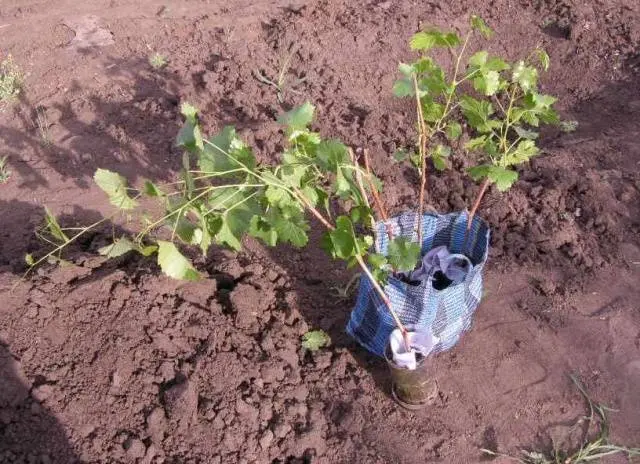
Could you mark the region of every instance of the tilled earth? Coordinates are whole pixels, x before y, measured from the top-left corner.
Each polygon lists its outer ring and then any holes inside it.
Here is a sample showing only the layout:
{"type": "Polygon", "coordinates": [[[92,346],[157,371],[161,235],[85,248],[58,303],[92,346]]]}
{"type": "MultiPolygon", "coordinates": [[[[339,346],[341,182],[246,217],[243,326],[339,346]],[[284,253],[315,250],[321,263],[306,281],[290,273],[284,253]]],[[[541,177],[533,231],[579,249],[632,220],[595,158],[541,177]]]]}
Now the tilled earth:
{"type": "MultiPolygon", "coordinates": [[[[325,463],[481,462],[481,447],[517,455],[519,449],[545,450],[576,445],[574,424],[586,413],[585,404],[567,374],[578,374],[593,397],[619,410],[611,414],[612,440],[630,446],[640,446],[640,288],[640,42],[640,6],[634,1],[496,1],[481,7],[465,0],[448,2],[264,1],[58,1],[10,0],[0,5],[0,44],[28,74],[22,101],[0,113],[0,155],[8,155],[11,178],[0,189],[0,462],[14,463],[325,463]],[[439,394],[423,412],[406,412],[391,400],[386,365],[354,344],[343,332],[354,299],[339,292],[352,275],[313,246],[303,252],[285,247],[270,251],[250,240],[239,256],[220,249],[195,262],[210,278],[189,284],[168,280],[150,261],[128,256],[107,262],[95,255],[111,234],[110,228],[86,236],[68,251],[66,266],[45,266],[24,280],[24,254],[45,250],[35,233],[47,204],[68,225],[87,224],[110,212],[102,193],[92,185],[91,176],[97,167],[119,170],[137,185],[144,178],[173,180],[181,159],[172,142],[180,123],[178,103],[186,98],[201,109],[208,132],[234,123],[265,163],[275,158],[281,143],[275,116],[307,98],[318,105],[318,131],[371,151],[375,170],[385,183],[387,208],[396,213],[414,207],[418,180],[410,168],[391,162],[394,150],[411,146],[415,137],[411,103],[394,99],[390,92],[398,61],[410,59],[407,37],[426,24],[464,29],[470,13],[481,14],[497,32],[488,49],[515,59],[539,44],[549,52],[553,66],[542,82],[544,91],[558,96],[562,116],[579,122],[575,133],[547,129],[540,139],[545,153],[522,170],[521,179],[508,195],[489,193],[480,213],[493,227],[485,297],[472,329],[454,349],[433,359],[439,394]],[[288,52],[295,50],[282,105],[273,89],[254,78],[258,71],[274,77],[288,52]],[[332,346],[312,354],[301,348],[300,335],[317,327],[331,334],[332,346]],[[166,69],[152,71],[146,58],[156,50],[170,59],[166,69]],[[37,115],[45,115],[44,131],[36,125],[37,115]]],[[[453,169],[429,177],[429,203],[442,213],[467,207],[478,188],[462,173],[466,160],[453,155],[453,169]]],[[[312,233],[312,242],[319,240],[319,226],[312,233]]]]}

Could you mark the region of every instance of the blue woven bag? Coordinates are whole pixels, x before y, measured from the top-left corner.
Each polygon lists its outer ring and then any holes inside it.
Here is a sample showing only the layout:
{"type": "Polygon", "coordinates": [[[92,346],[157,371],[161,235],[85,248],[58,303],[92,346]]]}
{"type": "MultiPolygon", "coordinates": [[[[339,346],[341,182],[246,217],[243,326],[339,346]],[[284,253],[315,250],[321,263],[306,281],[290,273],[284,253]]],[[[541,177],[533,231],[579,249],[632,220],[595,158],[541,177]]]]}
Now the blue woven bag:
{"type": "MultiPolygon", "coordinates": [[[[470,328],[473,314],[482,297],[482,271],[487,258],[490,232],[487,223],[475,215],[470,230],[466,233],[468,213],[463,212],[440,215],[424,214],[422,218],[422,252],[423,257],[429,250],[445,244],[451,253],[462,253],[469,257],[473,266],[461,283],[453,284],[442,290],[436,290],[431,279],[422,281],[419,285],[411,285],[391,275],[388,280],[384,290],[401,322],[414,330],[429,329],[439,340],[432,353],[441,352],[452,348],[464,332],[470,328]]],[[[349,334],[364,347],[378,356],[383,356],[390,334],[395,327],[391,314],[367,277],[361,277],[357,300],[346,329],[349,334]]],[[[417,242],[416,213],[405,213],[389,220],[394,236],[404,236],[417,242]]],[[[376,226],[376,247],[380,253],[386,255],[389,241],[384,223],[378,222],[376,226]]]]}

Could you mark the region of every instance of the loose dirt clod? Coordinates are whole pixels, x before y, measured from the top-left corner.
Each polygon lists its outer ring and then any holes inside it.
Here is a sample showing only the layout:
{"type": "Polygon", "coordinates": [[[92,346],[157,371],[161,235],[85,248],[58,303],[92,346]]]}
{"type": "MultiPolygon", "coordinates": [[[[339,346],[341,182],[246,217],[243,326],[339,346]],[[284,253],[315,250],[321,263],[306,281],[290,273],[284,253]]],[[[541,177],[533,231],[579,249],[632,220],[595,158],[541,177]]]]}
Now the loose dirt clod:
{"type": "MultiPolygon", "coordinates": [[[[122,445],[130,437],[147,448],[140,462],[273,463],[415,463],[417,455],[424,462],[481,462],[485,431],[492,426],[497,449],[512,454],[535,443],[552,424],[571,423],[584,414],[584,406],[565,375],[567,364],[579,370],[589,393],[620,411],[609,414],[612,442],[634,447],[640,434],[638,393],[638,268],[628,254],[639,246],[640,169],[638,165],[640,15],[635,0],[564,2],[430,2],[417,7],[411,2],[312,1],[291,8],[290,1],[197,2],[198,8],[182,8],[175,1],[157,17],[158,2],[36,2],[13,0],[0,8],[2,44],[27,75],[23,102],[0,114],[0,156],[7,156],[11,177],[0,189],[0,393],[0,428],[0,463],[134,462],[122,445]],[[440,391],[435,405],[414,415],[394,407],[383,364],[352,344],[343,331],[354,297],[334,298],[330,287],[345,285],[354,274],[329,261],[314,245],[301,253],[285,247],[270,252],[251,242],[237,259],[212,248],[209,257],[190,256],[219,286],[178,289],[149,261],[128,254],[108,263],[87,259],[121,233],[120,225],[106,223],[92,237],[76,242],[65,258],[84,269],[71,277],[64,265],[46,265],[26,281],[17,281],[25,269],[25,254],[44,251],[34,233],[44,218],[41,205],[48,202],[65,228],[93,222],[109,212],[90,178],[98,165],[123,172],[137,188],[148,178],[174,182],[181,167],[180,153],[173,146],[181,100],[191,100],[203,109],[207,134],[233,123],[265,164],[282,147],[274,117],[283,111],[272,91],[249,75],[254,68],[275,69],[289,43],[299,44],[295,65],[307,75],[303,96],[287,95],[291,106],[309,99],[318,103],[318,132],[368,149],[374,171],[384,183],[388,214],[415,208],[416,172],[392,161],[396,149],[414,147],[413,106],[390,95],[398,61],[411,59],[405,40],[425,24],[458,28],[470,12],[483,16],[496,31],[495,50],[515,58],[538,43],[549,51],[553,65],[541,84],[545,92],[559,97],[563,117],[580,122],[573,133],[551,130],[544,137],[543,152],[506,196],[487,195],[478,214],[494,225],[485,296],[471,330],[454,349],[435,358],[440,391]],[[67,35],[60,39],[60,18],[77,14],[78,8],[91,9],[115,36],[113,45],[70,54],[67,35]],[[274,300],[248,329],[237,328],[235,310],[224,297],[242,283],[258,289],[258,304],[274,300]],[[319,328],[331,335],[331,364],[320,371],[312,354],[299,349],[303,332],[319,328]],[[31,118],[37,104],[51,110],[50,146],[43,146],[31,118]],[[147,44],[171,57],[170,68],[158,73],[149,69],[147,44]],[[245,423],[236,412],[238,398],[260,411],[256,422],[245,423]],[[32,386],[45,378],[55,392],[41,405],[32,386]],[[260,263],[263,275],[242,276],[250,263],[260,263]],[[180,372],[193,387],[171,391],[180,372]],[[268,429],[274,436],[267,450],[259,443],[268,429]],[[287,323],[287,297],[296,304],[287,323]],[[118,390],[112,388],[112,372],[120,373],[118,390]],[[86,423],[96,426],[86,439],[86,423]],[[547,18],[560,28],[544,27],[547,18]],[[296,318],[308,327],[294,326],[296,318]]],[[[449,161],[457,168],[430,178],[433,206],[441,211],[464,208],[476,193],[468,178],[456,172],[469,166],[453,150],[449,161]]],[[[313,223],[309,241],[317,243],[319,225],[313,223]]]]}

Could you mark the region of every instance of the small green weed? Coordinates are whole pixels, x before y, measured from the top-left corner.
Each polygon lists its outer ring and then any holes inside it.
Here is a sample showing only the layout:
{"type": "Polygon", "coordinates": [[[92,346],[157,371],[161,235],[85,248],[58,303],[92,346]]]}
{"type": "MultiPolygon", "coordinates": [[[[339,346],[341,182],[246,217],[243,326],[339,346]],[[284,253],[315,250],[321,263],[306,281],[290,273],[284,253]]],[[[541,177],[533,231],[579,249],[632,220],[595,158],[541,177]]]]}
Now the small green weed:
{"type": "Polygon", "coordinates": [[[584,435],[580,448],[573,451],[554,449],[551,456],[546,455],[542,452],[522,450],[522,457],[515,457],[485,449],[481,451],[488,455],[504,457],[521,464],[579,464],[591,462],[598,462],[602,457],[620,453],[625,454],[629,460],[634,457],[640,457],[640,448],[628,448],[609,443],[609,424],[606,413],[613,410],[599,403],[594,403],[579,380],[571,374],[571,379],[585,400],[589,410],[589,415],[582,418],[576,423],[574,427],[582,427],[584,435]],[[597,430],[596,434],[588,438],[592,430],[597,430]]]}
{"type": "Polygon", "coordinates": [[[21,91],[23,86],[23,75],[22,73],[14,62],[12,56],[8,55],[0,64],[0,103],[7,103],[16,100],[21,91]]]}
{"type": "Polygon", "coordinates": [[[288,85],[287,78],[287,74],[291,67],[291,62],[297,50],[294,46],[284,58],[280,66],[280,70],[276,79],[274,80],[266,76],[262,70],[254,70],[253,75],[255,79],[264,84],[271,86],[276,90],[278,102],[283,104],[287,91],[297,94],[301,93],[294,88],[306,81],[306,77],[300,78],[296,80],[290,85],[288,85]]]}
{"type": "Polygon", "coordinates": [[[158,70],[162,69],[168,65],[168,61],[166,57],[165,56],[161,54],[156,52],[149,57],[149,63],[154,69],[158,70]]]}
{"type": "Polygon", "coordinates": [[[302,346],[306,349],[313,352],[318,351],[319,349],[329,345],[331,342],[331,338],[327,333],[322,330],[312,330],[304,334],[302,338],[302,346]]]}
{"type": "Polygon", "coordinates": [[[11,175],[11,173],[8,169],[7,164],[7,158],[7,156],[0,157],[0,184],[6,183],[9,179],[11,175]]]}

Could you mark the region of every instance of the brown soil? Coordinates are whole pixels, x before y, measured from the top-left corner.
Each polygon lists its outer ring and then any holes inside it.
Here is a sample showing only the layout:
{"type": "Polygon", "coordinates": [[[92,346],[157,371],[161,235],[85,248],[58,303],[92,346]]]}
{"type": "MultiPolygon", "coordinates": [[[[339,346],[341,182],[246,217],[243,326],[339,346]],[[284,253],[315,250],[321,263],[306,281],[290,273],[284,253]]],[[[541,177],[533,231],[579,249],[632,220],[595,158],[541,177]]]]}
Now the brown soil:
{"type": "MultiPolygon", "coordinates": [[[[285,1],[9,0],[0,5],[1,45],[28,74],[22,101],[0,115],[0,155],[8,155],[12,178],[0,187],[0,463],[142,462],[147,463],[355,463],[480,462],[482,447],[516,454],[520,448],[549,450],[585,412],[585,405],[567,374],[579,374],[593,397],[619,410],[611,415],[613,440],[626,446],[640,445],[640,238],[640,7],[635,0],[593,1],[563,0],[471,2],[285,1]],[[558,96],[563,116],[580,122],[571,135],[550,129],[541,140],[546,153],[523,170],[519,184],[506,196],[491,191],[480,212],[493,226],[491,257],[486,277],[487,293],[473,327],[458,346],[434,359],[439,395],[424,411],[407,413],[391,400],[385,362],[366,354],[342,332],[353,301],[337,297],[332,287],[344,285],[351,274],[314,247],[302,252],[283,247],[273,252],[251,241],[240,256],[219,250],[197,263],[211,278],[194,285],[167,280],[152,263],[132,256],[105,263],[94,254],[112,232],[106,229],[86,237],[69,251],[70,266],[44,268],[22,281],[24,254],[45,249],[34,234],[47,204],[67,225],[86,224],[111,211],[90,178],[97,166],[119,170],[136,184],[143,178],[172,179],[181,159],[172,142],[180,122],[178,102],[187,98],[202,109],[208,131],[234,123],[267,161],[280,145],[275,115],[307,98],[319,105],[318,129],[358,147],[368,147],[386,187],[388,207],[396,212],[415,206],[415,173],[390,161],[394,149],[409,146],[414,138],[412,105],[393,98],[390,91],[398,61],[409,58],[406,39],[423,24],[464,28],[470,12],[484,16],[497,33],[489,49],[515,58],[539,43],[550,52],[553,67],[543,81],[544,90],[558,96]],[[290,46],[298,47],[288,79],[307,78],[279,104],[274,90],[251,77],[256,69],[273,77],[290,46]],[[301,349],[299,337],[312,327],[329,331],[334,345],[313,355],[301,349]],[[154,72],[146,60],[153,50],[169,58],[168,68],[154,72]],[[37,111],[46,114],[46,142],[35,124],[37,111]]],[[[468,205],[477,188],[455,169],[430,177],[430,203],[440,211],[458,210],[468,205]]]]}

